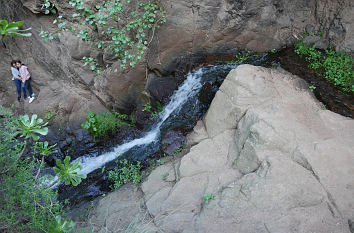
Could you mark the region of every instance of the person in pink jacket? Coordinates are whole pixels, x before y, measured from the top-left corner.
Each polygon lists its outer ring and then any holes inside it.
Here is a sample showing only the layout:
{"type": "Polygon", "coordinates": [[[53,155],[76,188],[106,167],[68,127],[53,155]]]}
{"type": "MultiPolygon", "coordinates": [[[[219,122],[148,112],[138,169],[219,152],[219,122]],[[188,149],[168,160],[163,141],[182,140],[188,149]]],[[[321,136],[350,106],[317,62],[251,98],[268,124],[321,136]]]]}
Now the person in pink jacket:
{"type": "MultiPolygon", "coordinates": [[[[27,91],[28,91],[29,97],[28,95],[29,101],[29,103],[33,102],[34,98],[34,97],[31,86],[30,81],[30,79],[31,77],[27,67],[24,65],[23,65],[21,61],[17,61],[16,64],[16,65],[19,70],[21,78],[22,84],[22,85],[24,88],[24,92],[27,91]]],[[[26,96],[26,93],[23,94],[26,96]]]]}

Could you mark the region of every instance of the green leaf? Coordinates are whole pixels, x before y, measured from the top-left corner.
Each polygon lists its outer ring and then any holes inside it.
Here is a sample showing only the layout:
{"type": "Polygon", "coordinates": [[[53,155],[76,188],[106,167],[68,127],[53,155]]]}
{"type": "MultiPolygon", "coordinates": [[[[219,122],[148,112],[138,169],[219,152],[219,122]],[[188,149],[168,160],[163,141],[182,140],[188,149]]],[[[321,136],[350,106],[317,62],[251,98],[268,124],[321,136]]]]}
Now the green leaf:
{"type": "Polygon", "coordinates": [[[67,185],[71,183],[72,185],[77,186],[80,182],[81,184],[81,179],[87,178],[85,174],[78,174],[78,172],[80,172],[82,168],[79,162],[79,161],[70,164],[70,157],[66,156],[63,163],[59,160],[56,161],[57,166],[54,170],[57,174],[59,180],[63,181],[67,185]]]}
{"type": "Polygon", "coordinates": [[[33,129],[33,132],[43,135],[47,135],[48,131],[48,129],[46,126],[45,128],[35,129],[33,129]]]}
{"type": "Polygon", "coordinates": [[[24,21],[19,21],[17,22],[9,23],[7,27],[10,28],[19,27],[23,25],[24,23],[24,21]]]}

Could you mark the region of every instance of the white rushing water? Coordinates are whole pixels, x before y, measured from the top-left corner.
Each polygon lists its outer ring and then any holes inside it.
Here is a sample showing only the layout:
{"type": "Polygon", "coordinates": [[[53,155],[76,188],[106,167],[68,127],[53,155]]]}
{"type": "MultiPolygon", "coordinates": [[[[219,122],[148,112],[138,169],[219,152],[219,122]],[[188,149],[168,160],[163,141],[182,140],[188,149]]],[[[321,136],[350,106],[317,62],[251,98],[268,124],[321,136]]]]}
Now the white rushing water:
{"type": "Polygon", "coordinates": [[[165,107],[160,115],[159,121],[155,124],[153,128],[142,137],[114,147],[112,151],[102,154],[98,156],[88,155],[83,156],[77,159],[81,162],[82,168],[79,174],[88,174],[110,162],[116,159],[121,155],[131,149],[137,146],[147,145],[156,141],[160,135],[160,130],[161,126],[172,113],[179,110],[187,100],[197,94],[201,87],[202,87],[201,78],[203,74],[203,68],[201,68],[196,71],[188,74],[187,78],[184,82],[173,95],[169,103],[165,107]]]}

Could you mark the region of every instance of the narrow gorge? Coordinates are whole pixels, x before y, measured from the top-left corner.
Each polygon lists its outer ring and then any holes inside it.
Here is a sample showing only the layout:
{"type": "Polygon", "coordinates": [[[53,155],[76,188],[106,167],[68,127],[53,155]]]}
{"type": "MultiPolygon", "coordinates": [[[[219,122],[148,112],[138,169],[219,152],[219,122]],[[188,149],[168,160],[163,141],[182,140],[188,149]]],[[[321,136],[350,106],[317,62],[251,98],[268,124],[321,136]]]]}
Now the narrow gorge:
{"type": "Polygon", "coordinates": [[[11,22],[25,21],[21,29],[30,28],[31,37],[6,36],[0,49],[0,145],[0,205],[0,232],[191,232],[260,233],[279,232],[354,233],[354,3],[350,0],[302,0],[293,2],[282,0],[231,1],[227,0],[155,0],[108,1],[88,0],[0,0],[0,20],[11,22]],[[20,60],[29,68],[35,101],[18,101],[9,63],[20,60]],[[34,190],[28,197],[15,199],[16,185],[26,187],[26,182],[14,184],[16,179],[32,181],[34,190]],[[114,54],[111,45],[124,42],[127,47],[133,41],[144,44],[139,55],[140,44],[136,44],[128,51],[114,54]],[[134,31],[134,25],[150,19],[158,20],[134,31]],[[16,176],[21,167],[31,164],[23,177],[16,176]],[[34,127],[34,114],[46,122],[34,127]],[[106,127],[105,135],[98,135],[100,128],[106,127]],[[122,31],[129,37],[117,39],[122,31]],[[115,27],[132,27],[118,32],[115,27]],[[139,10],[143,12],[143,21],[139,21],[139,10]],[[69,25],[74,29],[60,29],[69,25]],[[27,124],[23,115],[29,115],[27,124]],[[65,162],[70,155],[70,163],[65,162]]]}

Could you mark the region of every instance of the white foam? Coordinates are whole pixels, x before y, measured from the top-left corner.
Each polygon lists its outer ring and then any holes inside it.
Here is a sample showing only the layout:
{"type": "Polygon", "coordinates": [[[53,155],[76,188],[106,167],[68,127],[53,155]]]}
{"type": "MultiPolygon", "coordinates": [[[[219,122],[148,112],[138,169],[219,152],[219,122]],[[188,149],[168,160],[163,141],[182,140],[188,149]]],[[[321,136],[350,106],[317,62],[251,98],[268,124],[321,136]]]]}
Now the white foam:
{"type": "Polygon", "coordinates": [[[116,159],[121,155],[129,150],[134,147],[143,145],[147,145],[157,140],[160,134],[160,128],[163,123],[173,112],[178,111],[189,98],[197,94],[202,85],[201,82],[201,77],[203,73],[203,69],[198,69],[197,71],[188,74],[187,78],[184,82],[173,95],[169,103],[165,107],[160,115],[159,121],[153,128],[153,129],[146,133],[145,136],[117,146],[110,152],[105,153],[98,156],[88,155],[83,156],[77,159],[81,162],[82,168],[79,174],[88,174],[95,170],[116,159]]]}

